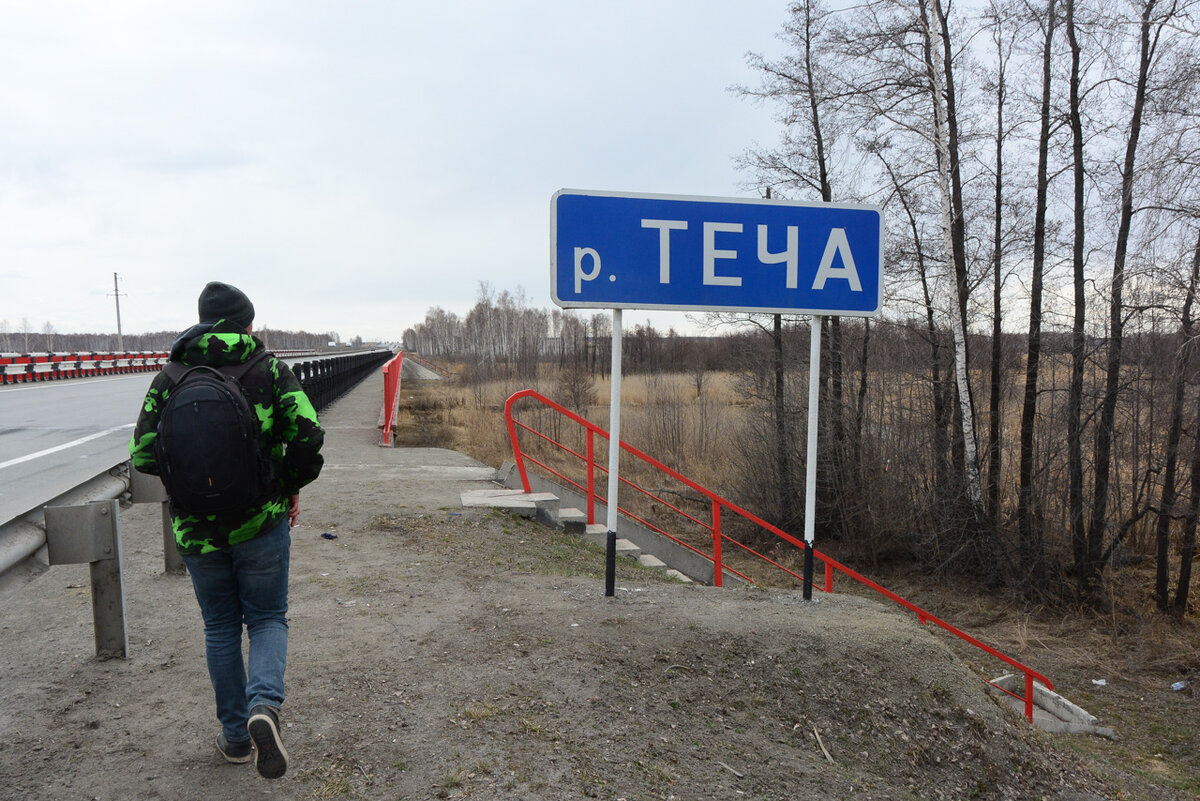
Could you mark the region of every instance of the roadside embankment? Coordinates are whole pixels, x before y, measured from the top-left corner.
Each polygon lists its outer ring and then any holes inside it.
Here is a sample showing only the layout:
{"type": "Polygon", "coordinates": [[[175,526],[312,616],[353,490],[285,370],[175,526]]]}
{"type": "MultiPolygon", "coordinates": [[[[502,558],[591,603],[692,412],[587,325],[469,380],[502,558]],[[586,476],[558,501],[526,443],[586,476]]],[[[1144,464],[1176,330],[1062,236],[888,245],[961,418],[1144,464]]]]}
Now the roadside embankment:
{"type": "Polygon", "coordinates": [[[687,587],[630,563],[619,565],[616,598],[602,597],[602,551],[562,533],[493,511],[461,508],[460,491],[485,485],[493,470],[451,450],[378,448],[379,384],[373,377],[321,414],[328,433],[325,472],[302,496],[301,525],[293,531],[289,693],[282,719],[292,767],[279,782],[262,781],[251,766],[225,765],[212,745],[218,729],[205,669],[201,620],[186,576],[163,574],[159,509],[147,505],[126,509],[122,521],[131,656],[126,660],[97,661],[92,655],[87,567],[55,567],[0,608],[0,786],[6,799],[352,799],[817,798],[1111,798],[1118,794],[1051,736],[1035,731],[999,704],[937,634],[870,600],[836,595],[806,605],[795,592],[687,587]]]}

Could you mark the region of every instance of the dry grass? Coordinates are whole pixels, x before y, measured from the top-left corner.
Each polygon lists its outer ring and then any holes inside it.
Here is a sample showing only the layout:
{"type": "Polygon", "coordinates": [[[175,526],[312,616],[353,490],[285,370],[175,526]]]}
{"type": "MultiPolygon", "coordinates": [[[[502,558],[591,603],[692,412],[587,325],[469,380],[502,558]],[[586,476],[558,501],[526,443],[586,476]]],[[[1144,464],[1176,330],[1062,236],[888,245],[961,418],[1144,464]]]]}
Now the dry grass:
{"type": "MultiPolygon", "coordinates": [[[[1192,722],[1200,711],[1200,627],[1189,620],[1179,621],[1157,613],[1150,592],[1154,582],[1149,564],[1130,564],[1106,576],[1107,611],[1030,606],[1028,601],[1000,590],[983,591],[969,581],[943,578],[936,582],[906,563],[871,569],[871,578],[1050,677],[1058,690],[1118,730],[1119,745],[1095,738],[1072,741],[1076,751],[1117,771],[1161,781],[1182,790],[1200,793],[1200,750],[1192,722]],[[1196,685],[1195,696],[1169,690],[1171,683],[1190,678],[1196,685]]],[[[664,436],[663,418],[675,405],[683,416],[698,417],[701,402],[712,403],[709,430],[685,427],[676,432],[684,438],[682,452],[698,448],[696,437],[730,437],[738,430],[743,407],[731,375],[710,376],[699,400],[688,376],[657,377],[633,376],[623,379],[622,438],[655,456],[663,455],[654,438],[664,436]]],[[[462,451],[487,464],[498,465],[512,455],[503,421],[504,400],[523,385],[504,381],[473,388],[447,383],[425,387],[418,382],[406,385],[404,394],[411,397],[412,420],[447,437],[439,445],[462,451]]],[[[718,489],[729,463],[719,458],[699,460],[685,456],[667,463],[703,484],[718,489]]],[[[759,584],[798,587],[778,570],[762,562],[739,558],[735,564],[759,584]]],[[[965,644],[950,640],[965,662],[987,678],[1007,671],[1004,665],[965,644]]],[[[585,410],[586,417],[607,429],[608,382],[597,382],[592,390],[599,403],[585,410]]],[[[712,539],[701,526],[680,526],[676,518],[670,529],[708,551],[712,539]]],[[[663,486],[673,498],[703,522],[711,519],[703,507],[681,500],[684,489],[663,486]]],[[[870,593],[839,575],[834,582],[835,593],[870,593]]],[[[801,553],[773,554],[784,566],[801,573],[801,553]]],[[[487,706],[472,706],[463,716],[483,720],[491,713],[487,706]]],[[[544,380],[538,390],[554,399],[554,385],[544,380]]],[[[635,467],[623,459],[622,474],[632,475],[635,467]]],[[[649,502],[647,517],[663,512],[649,502]]],[[[726,547],[725,558],[737,559],[733,548],[726,547]]],[[[622,492],[623,506],[634,493],[622,492]]],[[[648,483],[657,488],[664,483],[655,478],[648,483]]],[[[603,452],[596,459],[606,464],[603,452]]]]}
{"type": "MultiPolygon", "coordinates": [[[[731,455],[743,449],[732,447],[735,438],[744,434],[748,402],[739,390],[738,377],[730,373],[708,373],[699,394],[691,374],[624,376],[622,383],[622,439],[718,494],[737,499],[731,455]]],[[[469,386],[457,381],[409,381],[402,386],[398,444],[409,446],[438,446],[456,449],[494,467],[513,457],[503,415],[506,398],[520,389],[532,388],[559,402],[566,402],[558,377],[545,375],[534,381],[512,379],[469,386]]],[[[622,460],[622,476],[658,494],[662,502],[623,489],[621,503],[651,523],[660,524],[685,541],[701,549],[711,550],[711,512],[706,502],[691,489],[625,456],[622,460]],[[702,523],[694,524],[665,507],[679,507],[702,523]]],[[[586,449],[585,440],[575,425],[552,413],[540,417],[535,403],[519,408],[519,415],[582,454],[586,449]]],[[[1143,583],[1138,571],[1124,567],[1107,575],[1108,607],[1117,609],[1136,596],[1141,607],[1151,583],[1143,583]]],[[[522,447],[583,484],[582,461],[522,434],[522,447]]],[[[609,427],[609,380],[594,379],[590,394],[597,402],[579,411],[588,419],[605,430],[609,427]]],[[[910,458],[916,469],[926,469],[923,453],[910,450],[892,461],[891,485],[910,485],[913,477],[895,463],[910,458]]],[[[771,566],[750,561],[745,570],[757,582],[789,584],[790,579],[771,566]]],[[[923,389],[885,387],[890,402],[903,404],[897,393],[915,402],[923,389]]],[[[772,555],[788,568],[800,572],[800,553],[787,548],[772,555]]],[[[607,466],[606,441],[597,437],[595,459],[600,466],[607,466]]],[[[729,517],[723,521],[726,533],[737,534],[737,521],[729,517]]],[[[1047,550],[1061,549],[1061,538],[1047,537],[1047,550]]],[[[597,477],[598,496],[607,495],[602,470],[597,477]]],[[[900,502],[881,489],[878,503],[900,502]]],[[[727,549],[726,558],[736,559],[737,550],[727,549]]],[[[1018,404],[1009,404],[1007,411],[1015,414],[1018,404]]],[[[1112,619],[1108,627],[1116,629],[1121,624],[1112,619]]],[[[886,524],[908,530],[893,520],[886,524]]],[[[1017,438],[1008,437],[1009,448],[1017,438]]]]}
{"type": "MultiPolygon", "coordinates": [[[[744,405],[734,387],[734,376],[715,372],[707,376],[702,392],[698,397],[692,377],[683,375],[653,376],[625,376],[622,381],[622,440],[659,458],[700,483],[720,478],[720,463],[713,458],[737,423],[737,409],[744,405]]],[[[521,389],[532,388],[561,403],[552,381],[522,383],[508,380],[467,387],[456,382],[408,382],[402,387],[400,413],[397,423],[401,445],[412,445],[434,433],[441,437],[442,446],[461,451],[486,464],[497,465],[513,456],[502,414],[507,397],[521,389]]],[[[598,378],[591,392],[598,402],[582,410],[583,417],[608,430],[610,381],[598,378]]]]}

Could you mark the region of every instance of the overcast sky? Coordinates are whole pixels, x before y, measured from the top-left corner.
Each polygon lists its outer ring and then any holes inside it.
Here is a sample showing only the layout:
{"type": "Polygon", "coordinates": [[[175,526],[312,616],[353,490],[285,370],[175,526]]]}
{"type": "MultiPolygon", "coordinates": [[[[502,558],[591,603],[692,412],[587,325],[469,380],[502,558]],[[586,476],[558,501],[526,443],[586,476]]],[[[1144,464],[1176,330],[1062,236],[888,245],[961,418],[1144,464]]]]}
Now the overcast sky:
{"type": "MultiPolygon", "coordinates": [[[[747,51],[777,53],[787,0],[654,0],[459,2],[448,0],[233,2],[0,0],[0,321],[41,331],[48,321],[60,332],[115,332],[113,272],[120,274],[122,324],[126,333],[181,329],[194,321],[197,293],[209,279],[243,287],[258,308],[257,325],[396,339],[434,305],[465,315],[485,280],[497,290],[523,288],[532,305],[549,307],[549,199],[558,188],[748,197],[732,158],[749,146],[776,140],[771,111],[729,92],[730,85],[758,82],[746,66],[747,51]]],[[[687,327],[683,314],[661,313],[655,322],[687,327]]],[[[647,316],[629,311],[626,325],[647,316]]]]}

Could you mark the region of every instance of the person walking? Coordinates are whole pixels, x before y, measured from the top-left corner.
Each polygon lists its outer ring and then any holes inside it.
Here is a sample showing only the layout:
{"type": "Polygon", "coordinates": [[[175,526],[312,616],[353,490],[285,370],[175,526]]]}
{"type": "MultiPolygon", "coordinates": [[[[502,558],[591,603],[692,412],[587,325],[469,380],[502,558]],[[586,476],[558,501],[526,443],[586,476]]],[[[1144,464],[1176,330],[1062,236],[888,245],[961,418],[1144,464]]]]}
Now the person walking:
{"type": "Polygon", "coordinates": [[[324,435],[312,405],[289,367],[272,355],[252,332],[254,306],[243,292],[228,284],[210,281],[198,296],[199,323],[181,334],[172,346],[169,365],[151,383],[138,417],[130,445],[132,464],[138,471],[161,476],[168,493],[175,541],[191,579],[204,624],[207,665],[221,728],[216,741],[218,751],[229,762],[246,763],[254,759],[260,776],[277,779],[287,771],[288,755],[279,732],[287,652],[290,533],[300,514],[299,490],[317,478],[324,463],[320,451],[324,435]],[[239,425],[250,427],[250,450],[238,452],[237,439],[222,439],[222,433],[239,425]],[[243,626],[249,637],[248,662],[243,662],[243,626]],[[205,381],[214,391],[198,389],[205,381]]]}

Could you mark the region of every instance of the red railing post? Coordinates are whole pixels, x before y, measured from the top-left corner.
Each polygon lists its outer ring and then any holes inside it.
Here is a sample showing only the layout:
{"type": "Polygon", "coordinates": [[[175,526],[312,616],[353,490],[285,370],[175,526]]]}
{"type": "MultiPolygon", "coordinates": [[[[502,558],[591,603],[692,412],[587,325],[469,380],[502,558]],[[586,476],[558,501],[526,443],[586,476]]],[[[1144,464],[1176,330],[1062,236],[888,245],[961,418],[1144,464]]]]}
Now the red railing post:
{"type": "Polygon", "coordinates": [[[827,593],[833,593],[833,578],[834,570],[832,564],[826,560],[824,562],[824,591],[827,593]]]}
{"type": "Polygon", "coordinates": [[[723,578],[721,528],[721,508],[719,502],[714,499],[712,503],[713,560],[714,570],[713,587],[723,587],[723,578]]]}
{"type": "Polygon", "coordinates": [[[586,455],[587,469],[587,519],[588,525],[595,524],[595,469],[594,446],[594,432],[588,428],[587,433],[586,455]]]}
{"type": "Polygon", "coordinates": [[[1025,716],[1031,725],[1033,722],[1034,690],[1034,679],[1032,674],[1028,670],[1025,674],[1025,716]]]}
{"type": "Polygon", "coordinates": [[[505,416],[514,457],[524,492],[530,492],[530,484],[526,469],[523,452],[520,447],[513,411],[513,406],[517,399],[532,391],[527,390],[515,393],[508,398],[505,405],[505,416]]]}

